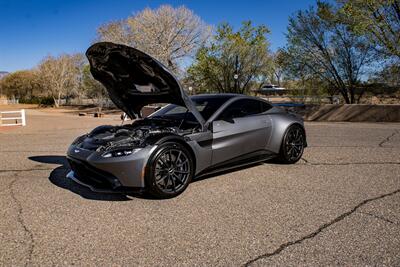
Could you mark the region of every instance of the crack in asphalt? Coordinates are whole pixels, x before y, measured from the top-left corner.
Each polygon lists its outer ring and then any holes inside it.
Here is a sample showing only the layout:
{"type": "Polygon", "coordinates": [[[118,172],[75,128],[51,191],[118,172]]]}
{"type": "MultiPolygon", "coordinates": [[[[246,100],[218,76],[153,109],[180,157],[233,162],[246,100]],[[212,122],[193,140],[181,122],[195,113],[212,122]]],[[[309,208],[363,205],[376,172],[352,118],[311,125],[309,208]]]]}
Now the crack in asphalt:
{"type": "Polygon", "coordinates": [[[26,260],[25,266],[29,265],[32,259],[32,256],[35,244],[34,243],[33,233],[30,230],[26,225],[22,215],[23,211],[21,202],[18,200],[13,189],[13,185],[15,184],[18,179],[18,175],[15,176],[15,177],[9,185],[8,187],[10,191],[10,195],[14,202],[16,203],[17,207],[17,220],[18,222],[22,227],[29,239],[29,244],[27,262],[26,260]]]}
{"type": "Polygon", "coordinates": [[[350,165],[400,165],[400,162],[351,162],[333,163],[317,163],[313,162],[305,161],[305,163],[301,165],[323,166],[333,166],[350,165]]]}
{"type": "Polygon", "coordinates": [[[302,160],[306,163],[310,163],[309,162],[306,158],[302,157],[301,160],[302,160]]]}
{"type": "Polygon", "coordinates": [[[370,216],[375,218],[386,222],[391,224],[395,224],[398,225],[398,223],[396,222],[394,222],[382,216],[367,212],[358,211],[358,213],[370,216]]]}
{"type": "Polygon", "coordinates": [[[383,143],[384,145],[385,143],[391,141],[389,140],[400,132],[398,130],[394,130],[394,132],[379,143],[379,147],[383,147],[383,143]]]}
{"type": "Polygon", "coordinates": [[[327,223],[323,224],[315,231],[296,240],[287,242],[280,245],[275,251],[268,253],[263,254],[257,257],[246,262],[243,266],[249,266],[254,263],[262,259],[270,258],[279,254],[287,248],[295,245],[300,244],[304,241],[313,238],[331,226],[343,220],[354,213],[361,207],[365,205],[370,202],[374,201],[400,193],[400,189],[371,198],[365,200],[361,202],[355,206],[350,210],[338,216],[332,220],[327,223]]]}

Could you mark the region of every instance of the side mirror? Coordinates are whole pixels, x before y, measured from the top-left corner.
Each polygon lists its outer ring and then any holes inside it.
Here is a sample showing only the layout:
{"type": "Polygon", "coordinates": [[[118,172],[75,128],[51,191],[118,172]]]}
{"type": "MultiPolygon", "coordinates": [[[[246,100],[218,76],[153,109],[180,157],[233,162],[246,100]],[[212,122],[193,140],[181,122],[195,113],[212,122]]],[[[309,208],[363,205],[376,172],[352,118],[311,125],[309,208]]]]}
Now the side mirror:
{"type": "Polygon", "coordinates": [[[235,114],[234,109],[233,111],[225,113],[221,118],[221,120],[222,120],[229,123],[234,123],[235,114]]]}
{"type": "Polygon", "coordinates": [[[215,123],[217,121],[222,121],[230,123],[234,123],[234,118],[231,116],[226,116],[218,118],[211,123],[215,123]]]}
{"type": "Polygon", "coordinates": [[[218,119],[213,121],[207,126],[208,128],[212,133],[220,131],[225,129],[229,129],[230,128],[229,124],[233,124],[234,123],[234,119],[232,118],[220,118],[218,119]]]}
{"type": "Polygon", "coordinates": [[[222,120],[227,122],[230,123],[234,123],[234,120],[232,116],[227,117],[223,118],[222,119],[222,120]]]}

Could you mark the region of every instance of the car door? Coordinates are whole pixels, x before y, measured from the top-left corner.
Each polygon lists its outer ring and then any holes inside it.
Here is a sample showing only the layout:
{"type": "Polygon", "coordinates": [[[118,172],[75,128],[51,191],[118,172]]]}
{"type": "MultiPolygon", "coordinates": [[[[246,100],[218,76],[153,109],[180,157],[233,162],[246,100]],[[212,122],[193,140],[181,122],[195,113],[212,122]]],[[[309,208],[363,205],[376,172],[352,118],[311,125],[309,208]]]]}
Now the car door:
{"type": "Polygon", "coordinates": [[[213,135],[212,150],[212,165],[216,165],[222,163],[241,159],[247,156],[249,157],[265,150],[271,133],[271,120],[269,115],[263,114],[263,102],[255,99],[240,99],[233,102],[213,121],[212,128],[213,135]]]}

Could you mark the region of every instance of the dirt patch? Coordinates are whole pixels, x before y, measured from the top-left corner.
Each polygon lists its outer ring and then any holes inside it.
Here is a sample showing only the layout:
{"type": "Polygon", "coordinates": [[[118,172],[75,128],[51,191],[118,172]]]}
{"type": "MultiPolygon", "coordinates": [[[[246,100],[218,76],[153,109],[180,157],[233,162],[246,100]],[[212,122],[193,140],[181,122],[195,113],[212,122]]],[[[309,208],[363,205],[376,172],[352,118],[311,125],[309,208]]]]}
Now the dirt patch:
{"type": "Polygon", "coordinates": [[[0,126],[0,134],[5,132],[9,132],[20,128],[23,126],[0,126]]]}
{"type": "Polygon", "coordinates": [[[14,104],[6,105],[0,104],[0,111],[14,111],[24,109],[34,109],[38,108],[38,105],[36,104],[14,104]]]}

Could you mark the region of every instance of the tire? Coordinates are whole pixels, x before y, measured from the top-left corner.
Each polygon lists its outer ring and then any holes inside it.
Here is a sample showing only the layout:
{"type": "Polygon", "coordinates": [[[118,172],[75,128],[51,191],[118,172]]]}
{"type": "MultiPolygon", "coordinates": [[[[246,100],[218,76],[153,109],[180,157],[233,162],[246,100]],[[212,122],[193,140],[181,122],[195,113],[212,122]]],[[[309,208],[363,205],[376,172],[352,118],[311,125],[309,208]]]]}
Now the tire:
{"type": "Polygon", "coordinates": [[[305,133],[303,128],[299,124],[294,124],[289,127],[286,131],[283,138],[278,158],[278,162],[285,164],[293,164],[300,160],[304,151],[305,143],[305,133]]]}
{"type": "Polygon", "coordinates": [[[146,170],[145,181],[148,191],[153,197],[160,198],[172,198],[182,193],[187,187],[191,181],[194,173],[194,166],[192,157],[188,150],[180,143],[172,142],[168,142],[160,145],[159,146],[149,159],[146,170]]]}

